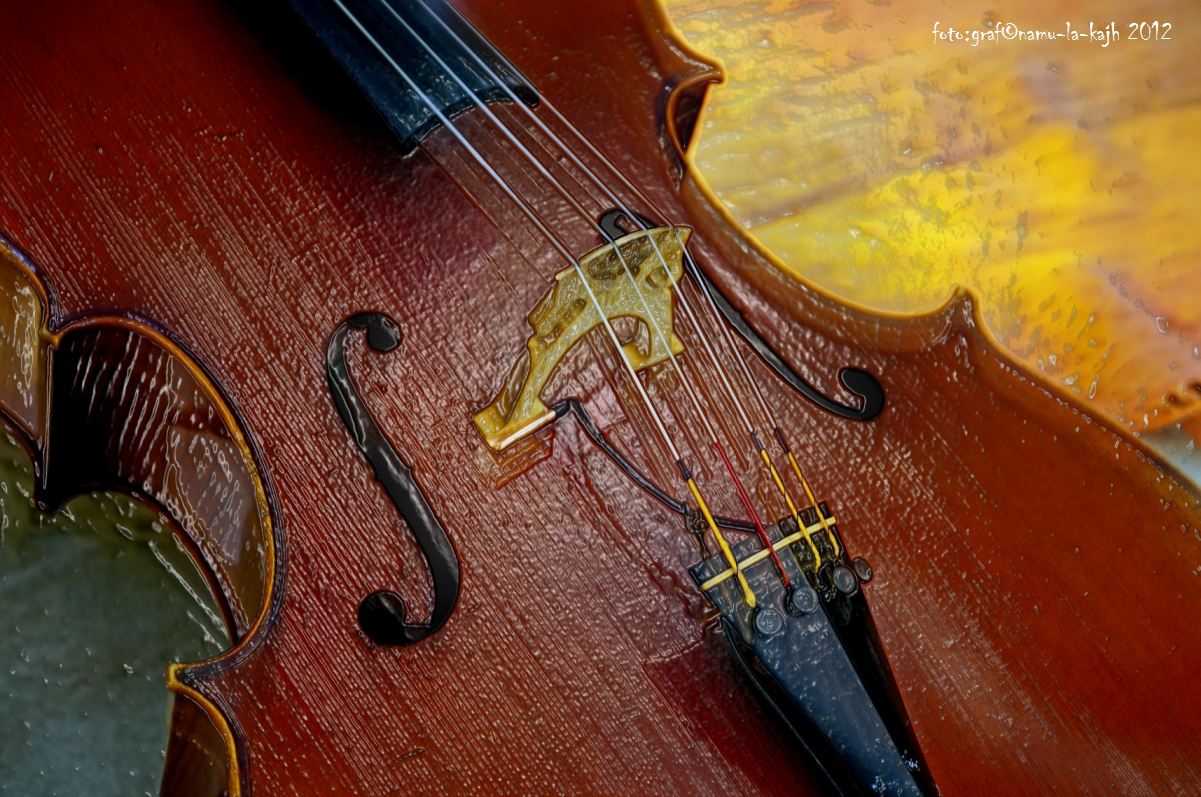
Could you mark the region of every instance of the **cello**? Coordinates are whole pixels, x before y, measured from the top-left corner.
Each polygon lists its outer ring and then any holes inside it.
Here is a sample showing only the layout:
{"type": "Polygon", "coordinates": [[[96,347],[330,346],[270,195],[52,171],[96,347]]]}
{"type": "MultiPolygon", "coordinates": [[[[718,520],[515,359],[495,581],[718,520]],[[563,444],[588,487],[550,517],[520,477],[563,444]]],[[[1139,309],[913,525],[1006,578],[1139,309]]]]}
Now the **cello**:
{"type": "Polygon", "coordinates": [[[967,293],[920,318],[871,314],[786,275],[706,191],[690,158],[691,135],[717,69],[683,44],[657,5],[309,1],[250,9],[194,0],[160,7],[129,2],[59,14],[35,5],[6,11],[5,89],[24,102],[4,119],[2,410],[35,459],[39,503],[49,510],[84,489],[126,490],[163,509],[192,548],[237,642],[218,659],[168,667],[175,699],[164,794],[766,793],[1186,792],[1196,787],[1199,642],[1191,628],[1198,550],[1197,493],[1139,442],[1045,385],[998,350],[967,293]]]}

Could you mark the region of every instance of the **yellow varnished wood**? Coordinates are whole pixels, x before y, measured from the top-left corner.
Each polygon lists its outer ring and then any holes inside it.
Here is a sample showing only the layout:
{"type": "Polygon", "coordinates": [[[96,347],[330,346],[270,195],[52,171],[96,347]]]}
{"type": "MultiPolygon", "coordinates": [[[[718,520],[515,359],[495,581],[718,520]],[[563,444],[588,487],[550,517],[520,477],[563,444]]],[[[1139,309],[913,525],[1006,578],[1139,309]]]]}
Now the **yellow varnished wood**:
{"type": "Polygon", "coordinates": [[[1156,4],[1022,2],[1000,9],[981,2],[951,7],[930,2],[810,4],[668,0],[665,8],[695,48],[721,58],[729,85],[712,94],[693,153],[697,171],[742,224],[795,274],[840,297],[882,312],[921,313],[941,305],[958,285],[979,296],[982,317],[1002,345],[1067,393],[1136,430],[1163,428],[1196,412],[1201,378],[1201,317],[1192,296],[1201,271],[1201,228],[1194,224],[1191,193],[1201,174],[1193,143],[1201,137],[1198,72],[1188,34],[1201,23],[1201,5],[1179,1],[1156,4]],[[984,29],[989,22],[1055,30],[1116,21],[1121,38],[1106,47],[1078,42],[1001,42],[974,47],[936,40],[932,26],[984,29]],[[1159,19],[1174,23],[1169,41],[1129,41],[1126,22],[1159,19]]]}

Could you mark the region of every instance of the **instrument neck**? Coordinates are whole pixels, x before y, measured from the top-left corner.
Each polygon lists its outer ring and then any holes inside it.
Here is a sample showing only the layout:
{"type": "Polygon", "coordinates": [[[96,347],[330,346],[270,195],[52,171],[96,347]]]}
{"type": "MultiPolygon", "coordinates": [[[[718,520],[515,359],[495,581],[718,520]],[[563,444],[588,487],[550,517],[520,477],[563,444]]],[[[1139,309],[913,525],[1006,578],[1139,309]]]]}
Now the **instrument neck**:
{"type": "Polygon", "coordinates": [[[536,88],[490,42],[444,0],[408,2],[401,0],[290,0],[291,4],[366,95],[407,153],[440,124],[429,104],[398,75],[402,69],[448,118],[474,107],[477,97],[486,102],[501,101],[514,94],[531,107],[539,102],[536,88]]]}

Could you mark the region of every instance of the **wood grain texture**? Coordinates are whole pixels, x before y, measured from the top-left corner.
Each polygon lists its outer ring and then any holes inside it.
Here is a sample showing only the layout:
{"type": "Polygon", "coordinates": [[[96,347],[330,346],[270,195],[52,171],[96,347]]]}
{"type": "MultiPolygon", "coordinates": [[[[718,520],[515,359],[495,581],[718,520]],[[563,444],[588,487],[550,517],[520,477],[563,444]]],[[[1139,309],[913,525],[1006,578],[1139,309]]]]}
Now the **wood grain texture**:
{"type": "Polygon", "coordinates": [[[1010,353],[1090,406],[1136,432],[1163,430],[1195,416],[1201,406],[1201,326],[1193,297],[1201,270],[1201,230],[1193,223],[1192,192],[1201,175],[1193,144],[1201,135],[1201,74],[1186,32],[1201,26],[1201,5],[1186,0],[1134,3],[1124,0],[1015,0],[1000,8],[988,1],[894,0],[885,6],[867,2],[777,2],[773,0],[667,0],[668,9],[695,48],[721,59],[729,80],[708,105],[696,154],[699,171],[745,226],[799,275],[848,300],[879,310],[909,312],[938,307],[958,284],[977,292],[983,319],[1010,353]],[[1107,44],[1065,40],[952,42],[934,36],[952,27],[968,35],[996,29],[1082,30],[1114,21],[1121,35],[1107,44]],[[1131,38],[1129,24],[1157,20],[1174,26],[1167,40],[1131,38]]]}
{"type": "MultiPolygon", "coordinates": [[[[699,556],[678,518],[637,490],[574,426],[560,425],[504,459],[492,456],[469,420],[491,398],[527,334],[525,316],[563,265],[444,132],[404,159],[345,84],[295,30],[209,0],[156,4],[128,1],[58,10],[33,4],[3,11],[0,87],[9,110],[0,119],[0,228],[29,253],[56,291],[63,315],[136,314],[171,332],[213,375],[251,436],[285,546],[286,575],[262,623],[228,659],[185,669],[179,677],[213,702],[234,728],[243,790],[257,795],[814,793],[815,786],[727,664],[686,570],[699,556]],[[409,650],[375,647],[356,629],[355,606],[367,592],[392,587],[418,609],[427,588],[419,554],[337,418],[321,370],[327,336],[350,313],[385,311],[401,324],[401,348],[351,362],[359,384],[453,538],[465,572],[460,605],[442,632],[409,650]]],[[[804,377],[835,394],[837,367],[856,364],[881,377],[890,403],[873,423],[844,422],[817,411],[756,367],[851,547],[877,571],[868,597],[932,773],[946,793],[1189,793],[1201,788],[1200,643],[1191,617],[1201,593],[1197,496],[1132,438],[1091,417],[996,352],[965,296],[928,318],[880,317],[854,312],[779,271],[685,179],[663,133],[666,92],[702,69],[663,37],[647,7],[584,3],[550,9],[529,0],[468,6],[465,13],[576,123],[692,235],[696,259],[804,377]]],[[[548,394],[583,398],[608,436],[663,484],[673,483],[644,411],[599,336],[567,357],[548,394]]],[[[598,243],[474,115],[461,127],[582,253],[598,243]]],[[[669,370],[658,369],[646,381],[687,451],[704,452],[696,421],[669,370]]],[[[700,378],[724,436],[737,439],[736,417],[686,334],[688,375],[700,378]]],[[[733,515],[736,501],[702,453],[692,455],[714,503],[733,515]]],[[[608,207],[581,185],[590,208],[608,207]]],[[[766,483],[752,491],[770,507],[766,483]]]]}

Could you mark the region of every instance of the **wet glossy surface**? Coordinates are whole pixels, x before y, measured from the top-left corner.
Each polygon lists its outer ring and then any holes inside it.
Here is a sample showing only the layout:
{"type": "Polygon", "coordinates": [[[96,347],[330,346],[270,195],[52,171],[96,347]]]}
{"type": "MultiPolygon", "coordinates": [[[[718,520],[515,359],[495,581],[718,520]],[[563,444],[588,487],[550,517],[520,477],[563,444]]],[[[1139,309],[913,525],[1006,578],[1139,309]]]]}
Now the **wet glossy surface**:
{"type": "Polygon", "coordinates": [[[82,496],[54,515],[44,515],[31,506],[33,478],[27,454],[12,438],[0,430],[0,793],[12,795],[157,795],[166,747],[170,697],[163,684],[167,661],[190,661],[217,654],[229,644],[224,624],[190,555],[174,540],[163,517],[125,496],[82,496]]]}
{"type": "MultiPolygon", "coordinates": [[[[0,181],[0,226],[31,252],[70,315],[106,311],[150,317],[201,358],[253,439],[254,466],[270,477],[270,509],[287,541],[266,616],[229,658],[181,674],[233,725],[244,788],[263,794],[526,791],[643,794],[813,791],[790,751],[714,651],[703,602],[686,575],[700,555],[675,516],[640,492],[577,428],[554,428],[507,457],[495,458],[470,425],[470,414],[493,396],[527,332],[525,315],[562,265],[445,134],[407,160],[343,89],[306,84],[224,4],[196,2],[98,7],[68,18],[28,5],[0,54],[4,90],[29,98],[30,113],[0,118],[1,151],[22,153],[0,181]],[[464,567],[461,603],[438,635],[403,651],[375,646],[359,632],[354,611],[364,594],[403,581],[413,595],[429,585],[422,562],[382,490],[368,476],[330,401],[321,365],[330,331],[364,308],[389,312],[404,333],[399,353],[352,362],[361,392],[447,527],[464,567]]],[[[691,246],[700,265],[801,376],[836,396],[838,368],[855,364],[879,376],[889,403],[871,423],[833,419],[755,366],[852,550],[873,562],[872,613],[934,778],[950,794],[974,794],[1002,782],[1028,793],[1076,789],[1149,793],[1198,788],[1201,644],[1190,616],[1201,594],[1197,495],[1131,438],[1095,420],[996,352],[966,299],[936,316],[905,320],[858,313],[777,272],[680,174],[661,134],[664,90],[697,70],[638,14],[585,3],[560,16],[533,2],[471,9],[486,33],[679,221],[695,228],[691,246]],[[586,73],[601,51],[610,69],[604,82],[586,73]]],[[[601,429],[664,485],[674,482],[632,388],[595,335],[570,355],[549,393],[586,400],[601,429]]],[[[646,380],[720,511],[734,512],[737,501],[714,469],[698,422],[670,371],[656,370],[646,380]]],[[[462,127],[563,230],[575,252],[598,244],[472,116],[462,127]]],[[[740,432],[701,359],[684,366],[701,385],[724,439],[740,432]]],[[[748,485],[764,505],[772,498],[762,478],[748,485]]],[[[752,452],[739,450],[736,465],[748,472],[752,452]]]]}

